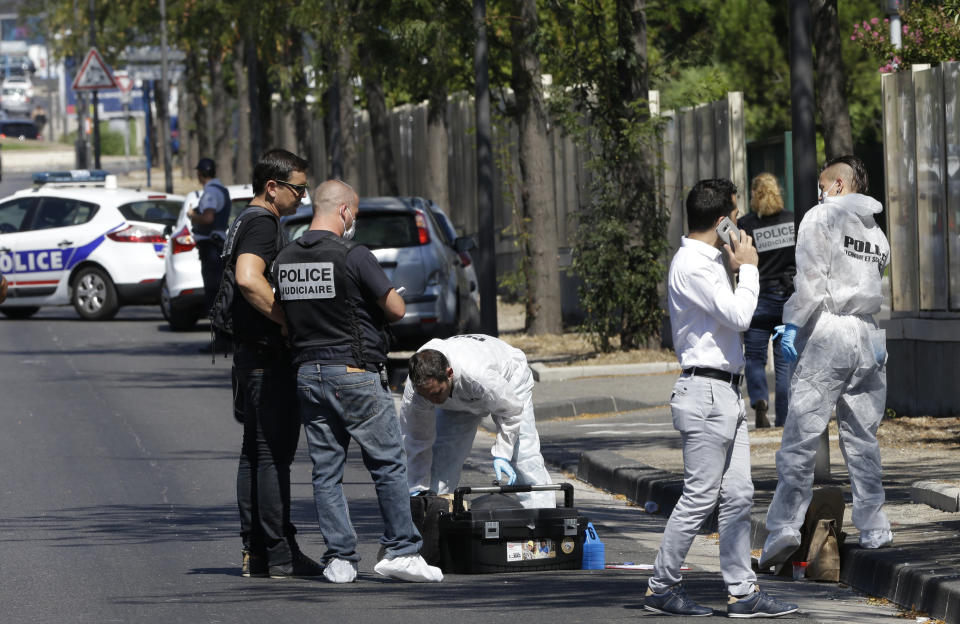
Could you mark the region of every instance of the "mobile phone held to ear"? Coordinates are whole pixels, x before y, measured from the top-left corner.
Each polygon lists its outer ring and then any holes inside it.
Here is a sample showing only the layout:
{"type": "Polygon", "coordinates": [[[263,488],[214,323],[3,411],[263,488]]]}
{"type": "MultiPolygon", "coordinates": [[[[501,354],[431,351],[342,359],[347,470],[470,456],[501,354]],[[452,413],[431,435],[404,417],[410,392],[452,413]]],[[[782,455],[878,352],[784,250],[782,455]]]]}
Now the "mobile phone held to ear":
{"type": "Polygon", "coordinates": [[[739,243],[739,231],[733,221],[725,216],[716,229],[717,234],[724,243],[732,247],[731,238],[735,238],[739,243]]]}

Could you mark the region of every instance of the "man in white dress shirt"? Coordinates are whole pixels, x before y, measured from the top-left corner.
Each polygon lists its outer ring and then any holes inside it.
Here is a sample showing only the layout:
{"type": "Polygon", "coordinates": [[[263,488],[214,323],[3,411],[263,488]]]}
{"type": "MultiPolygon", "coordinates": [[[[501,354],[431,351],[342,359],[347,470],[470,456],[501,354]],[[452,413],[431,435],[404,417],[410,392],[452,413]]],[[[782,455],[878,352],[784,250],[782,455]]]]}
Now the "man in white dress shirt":
{"type": "Polygon", "coordinates": [[[728,179],[700,180],[689,193],[686,202],[689,231],[671,264],[668,277],[668,296],[673,342],[682,370],[671,397],[672,422],[681,435],[684,464],[684,490],[667,523],[643,605],[653,612],[692,617],[713,615],[712,609],[695,604],[683,590],[681,566],[696,534],[719,503],[719,538],[721,571],[730,596],[726,613],[732,617],[773,617],[796,611],[798,606],[777,601],[755,586],[756,576],[751,568],[750,519],[753,491],[745,407],[740,388],[745,363],[741,335],[750,325],[759,294],[758,255],[751,238],[742,232],[723,247],[732,270],[740,275],[734,291],[721,258],[721,240],[716,230],[725,217],[737,221],[736,188],[728,179]]]}

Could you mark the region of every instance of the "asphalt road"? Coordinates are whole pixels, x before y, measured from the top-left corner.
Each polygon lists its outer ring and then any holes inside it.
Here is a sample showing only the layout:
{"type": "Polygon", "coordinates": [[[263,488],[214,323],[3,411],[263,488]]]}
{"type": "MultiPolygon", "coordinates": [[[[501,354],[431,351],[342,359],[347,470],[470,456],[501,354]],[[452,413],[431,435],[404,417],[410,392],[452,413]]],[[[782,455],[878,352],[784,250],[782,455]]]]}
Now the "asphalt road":
{"type": "MultiPolygon", "coordinates": [[[[0,320],[0,384],[5,435],[0,436],[0,563],[4,579],[0,586],[1,622],[299,622],[316,620],[383,624],[391,622],[486,622],[522,619],[530,624],[568,622],[620,622],[642,618],[670,621],[641,610],[646,574],[630,571],[576,571],[486,575],[449,575],[441,585],[406,584],[379,578],[372,571],[381,526],[372,483],[354,451],[344,479],[364,558],[358,583],[340,587],[318,580],[243,579],[239,574],[240,547],[235,498],[235,475],[241,430],[230,414],[229,361],[219,358],[215,366],[196,350],[209,338],[203,330],[172,334],[155,307],[127,307],[111,322],[82,322],[70,307],[44,309],[30,320],[0,320]]],[[[652,562],[664,518],[647,515],[607,495],[578,486],[578,508],[595,522],[606,545],[606,561],[652,562]]],[[[294,471],[292,520],[300,528],[299,541],[307,553],[319,558],[323,548],[312,503],[309,461],[302,441],[294,471]]],[[[723,614],[726,596],[718,573],[699,571],[687,575],[688,592],[723,614]]],[[[462,482],[482,485],[489,482],[489,436],[481,433],[462,482]]],[[[810,595],[819,590],[826,600],[849,602],[850,621],[873,621],[851,595],[831,587],[803,584],[810,595]]],[[[830,621],[801,612],[782,621],[830,621]]]]}

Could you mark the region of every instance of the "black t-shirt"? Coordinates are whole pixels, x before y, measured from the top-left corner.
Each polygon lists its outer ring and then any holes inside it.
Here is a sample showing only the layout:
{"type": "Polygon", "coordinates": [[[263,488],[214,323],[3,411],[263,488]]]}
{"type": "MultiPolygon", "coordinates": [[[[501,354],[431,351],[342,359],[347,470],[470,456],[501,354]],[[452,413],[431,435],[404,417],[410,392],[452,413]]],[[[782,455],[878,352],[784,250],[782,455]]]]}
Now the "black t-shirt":
{"type": "MultiPolygon", "coordinates": [[[[234,268],[236,259],[246,253],[253,254],[263,259],[266,266],[264,276],[272,283],[270,268],[279,251],[277,244],[278,223],[276,219],[262,215],[246,219],[239,227],[233,247],[234,268]]],[[[274,322],[253,307],[238,289],[234,298],[232,314],[235,335],[239,341],[251,340],[279,346],[284,343],[280,325],[274,322]]]]}
{"type": "MultiPolygon", "coordinates": [[[[356,245],[347,253],[346,260],[347,278],[353,281],[362,295],[362,301],[357,302],[357,312],[362,334],[363,342],[369,349],[370,345],[377,345],[381,343],[380,331],[384,324],[384,313],[378,303],[379,299],[386,295],[393,286],[374,255],[368,248],[362,245],[356,245]]],[[[336,235],[331,232],[323,230],[308,230],[301,236],[305,242],[311,242],[336,235]]],[[[368,352],[364,354],[368,363],[381,363],[387,360],[387,352],[368,352]]]]}
{"type": "Polygon", "coordinates": [[[738,220],[738,228],[744,230],[752,237],[759,256],[758,266],[761,292],[777,292],[783,294],[793,293],[793,278],[796,273],[795,248],[795,232],[794,215],[792,211],[783,210],[777,214],[761,217],[752,211],[738,220]]]}

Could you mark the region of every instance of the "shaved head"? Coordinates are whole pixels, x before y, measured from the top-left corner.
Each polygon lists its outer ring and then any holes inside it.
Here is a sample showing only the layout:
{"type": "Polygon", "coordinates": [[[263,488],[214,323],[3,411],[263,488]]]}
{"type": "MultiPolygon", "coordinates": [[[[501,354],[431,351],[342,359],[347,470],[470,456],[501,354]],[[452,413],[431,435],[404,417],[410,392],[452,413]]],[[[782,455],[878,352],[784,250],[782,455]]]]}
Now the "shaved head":
{"type": "Polygon", "coordinates": [[[843,188],[848,190],[848,192],[853,192],[854,186],[854,172],[851,166],[844,163],[839,163],[826,167],[821,174],[821,181],[826,183],[822,187],[827,188],[837,180],[841,180],[843,184],[843,188]]]}
{"type": "Polygon", "coordinates": [[[844,155],[828,160],[824,167],[820,177],[821,182],[828,178],[831,184],[838,180],[842,181],[844,193],[856,193],[865,194],[869,191],[867,171],[861,159],[853,155],[844,155]]]}
{"type": "Polygon", "coordinates": [[[313,200],[314,201],[314,216],[334,214],[338,212],[339,208],[345,204],[349,207],[354,208],[358,205],[358,195],[351,186],[339,180],[327,180],[316,187],[313,200]]]}

